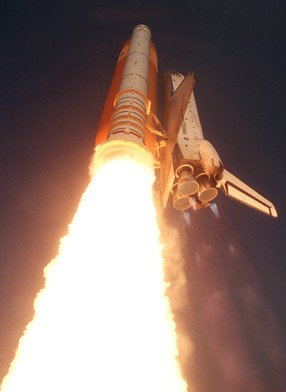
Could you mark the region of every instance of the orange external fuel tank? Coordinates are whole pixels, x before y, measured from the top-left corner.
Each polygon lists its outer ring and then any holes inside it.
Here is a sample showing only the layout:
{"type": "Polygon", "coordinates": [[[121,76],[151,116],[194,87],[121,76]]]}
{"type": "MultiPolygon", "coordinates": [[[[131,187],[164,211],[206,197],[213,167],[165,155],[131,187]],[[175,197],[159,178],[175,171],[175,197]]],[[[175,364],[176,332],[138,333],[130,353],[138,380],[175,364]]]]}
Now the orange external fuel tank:
{"type": "Polygon", "coordinates": [[[155,128],[153,123],[157,113],[157,73],[158,66],[156,49],[154,45],[151,41],[151,34],[149,28],[143,25],[135,26],[132,36],[124,45],[119,56],[100,122],[96,137],[96,154],[101,150],[101,146],[111,142],[114,147],[125,146],[132,147],[134,143],[147,150],[153,155],[155,155],[156,134],[151,131],[155,128]]]}

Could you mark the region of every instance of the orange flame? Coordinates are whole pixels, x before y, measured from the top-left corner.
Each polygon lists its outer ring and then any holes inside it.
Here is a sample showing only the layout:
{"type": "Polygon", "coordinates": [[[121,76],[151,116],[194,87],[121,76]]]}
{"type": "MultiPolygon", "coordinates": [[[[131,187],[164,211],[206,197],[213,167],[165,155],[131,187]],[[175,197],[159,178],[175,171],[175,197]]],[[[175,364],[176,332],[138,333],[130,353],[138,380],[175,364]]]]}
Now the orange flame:
{"type": "Polygon", "coordinates": [[[108,162],[96,173],[84,194],[69,230],[69,234],[61,240],[58,256],[45,269],[45,287],[38,295],[35,301],[35,316],[20,340],[15,358],[1,388],[2,392],[94,391],[107,392],[118,390],[127,392],[142,391],[187,391],[187,386],[182,377],[177,358],[177,351],[175,325],[168,300],[165,295],[165,286],[159,234],[152,194],[153,169],[128,158],[108,162]]]}

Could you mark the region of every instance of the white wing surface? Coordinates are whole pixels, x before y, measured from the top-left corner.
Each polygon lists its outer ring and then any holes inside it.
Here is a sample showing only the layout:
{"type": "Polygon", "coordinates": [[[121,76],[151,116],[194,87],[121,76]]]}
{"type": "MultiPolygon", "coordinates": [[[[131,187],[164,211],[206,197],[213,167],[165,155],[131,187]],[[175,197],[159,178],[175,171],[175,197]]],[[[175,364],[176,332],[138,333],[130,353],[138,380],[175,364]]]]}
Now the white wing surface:
{"type": "Polygon", "coordinates": [[[246,205],[275,218],[278,216],[277,212],[273,204],[268,200],[262,196],[232,174],[226,170],[223,171],[224,177],[221,181],[221,188],[226,195],[246,205]]]}

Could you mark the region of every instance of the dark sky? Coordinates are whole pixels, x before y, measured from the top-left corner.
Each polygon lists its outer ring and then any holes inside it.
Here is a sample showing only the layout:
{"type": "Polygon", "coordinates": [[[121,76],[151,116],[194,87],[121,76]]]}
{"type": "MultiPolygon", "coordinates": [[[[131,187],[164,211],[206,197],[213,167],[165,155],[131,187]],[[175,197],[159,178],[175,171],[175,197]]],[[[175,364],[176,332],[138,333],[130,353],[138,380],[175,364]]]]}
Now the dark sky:
{"type": "MultiPolygon", "coordinates": [[[[105,2],[101,7],[94,1],[80,1],[2,0],[0,7],[0,149],[0,233],[0,378],[4,376],[23,329],[32,316],[34,295],[43,284],[42,269],[57,252],[59,238],[64,235],[76,209],[80,197],[88,182],[88,165],[93,149],[96,130],[119,51],[137,23],[144,23],[150,26],[159,57],[159,78],[168,67],[184,73],[193,70],[197,75],[195,93],[205,137],[214,144],[226,167],[273,202],[278,210],[279,218],[274,220],[222,196],[217,201],[221,214],[218,220],[210,210],[191,215],[189,226],[175,213],[169,212],[169,222],[181,228],[185,256],[192,316],[182,315],[185,326],[196,346],[196,366],[191,367],[197,376],[195,381],[202,392],[230,390],[231,386],[221,375],[225,366],[219,359],[227,356],[223,351],[218,358],[214,354],[225,333],[221,325],[231,320],[236,327],[227,329],[240,348],[233,348],[233,357],[261,358],[257,385],[254,377],[242,375],[241,379],[250,381],[253,391],[281,391],[286,389],[280,370],[282,361],[278,360],[286,327],[285,288],[286,223],[285,206],[286,183],[285,176],[286,38],[286,6],[283,0],[261,1],[206,0],[179,2],[162,1],[154,2],[105,2]],[[218,303],[226,310],[211,322],[211,315],[203,310],[208,297],[208,290],[217,291],[225,293],[218,303]],[[193,261],[203,259],[207,269],[198,267],[193,261]],[[205,375],[213,381],[212,385],[202,381],[205,375]],[[269,357],[275,351],[276,366],[269,357]],[[254,312],[249,302],[258,304],[254,312]],[[262,377],[269,369],[269,378],[262,377]]],[[[232,391],[247,391],[242,381],[232,391]]]]}

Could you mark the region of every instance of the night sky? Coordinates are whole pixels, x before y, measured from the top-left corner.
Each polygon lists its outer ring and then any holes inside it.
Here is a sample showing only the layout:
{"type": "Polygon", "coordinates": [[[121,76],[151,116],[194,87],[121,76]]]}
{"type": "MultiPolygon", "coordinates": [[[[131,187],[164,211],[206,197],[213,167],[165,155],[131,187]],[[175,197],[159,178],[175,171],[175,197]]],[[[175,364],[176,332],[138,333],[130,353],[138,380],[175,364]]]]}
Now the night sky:
{"type": "Polygon", "coordinates": [[[57,253],[59,238],[65,234],[75,212],[81,195],[89,181],[88,168],[97,127],[120,49],[136,24],[143,23],[151,28],[159,59],[159,81],[165,69],[174,69],[182,73],[193,71],[197,74],[195,92],[201,121],[205,136],[216,148],[226,168],[273,202],[280,218],[275,220],[220,195],[216,201],[219,217],[210,209],[182,216],[168,208],[164,217],[170,228],[179,230],[178,240],[184,256],[187,285],[185,292],[188,303],[180,307],[177,313],[178,323],[193,343],[195,349],[184,369],[187,378],[202,392],[286,391],[286,380],[283,371],[286,366],[284,333],[286,329],[285,286],[286,258],[285,170],[286,164],[285,144],[286,116],[286,6],[283,0],[257,1],[210,0],[171,2],[106,2],[100,7],[96,1],[2,0],[0,6],[0,149],[0,242],[0,380],[4,376],[23,330],[33,314],[33,299],[43,284],[42,269],[57,253]]]}

